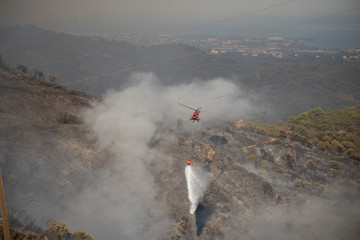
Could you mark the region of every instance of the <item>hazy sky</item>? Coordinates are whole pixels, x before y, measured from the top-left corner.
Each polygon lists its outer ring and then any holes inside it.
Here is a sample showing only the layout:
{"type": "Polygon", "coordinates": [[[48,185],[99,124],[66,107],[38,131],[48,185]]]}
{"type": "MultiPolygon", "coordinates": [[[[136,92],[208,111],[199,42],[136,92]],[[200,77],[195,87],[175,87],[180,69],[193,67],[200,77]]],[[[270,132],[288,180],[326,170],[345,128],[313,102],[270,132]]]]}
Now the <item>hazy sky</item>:
{"type": "MultiPolygon", "coordinates": [[[[118,33],[122,34],[137,33],[159,33],[184,34],[207,33],[214,35],[261,35],[265,34],[276,35],[302,34],[302,32],[314,33],[324,31],[347,31],[351,33],[353,42],[360,41],[360,9],[342,14],[337,14],[348,10],[360,7],[360,0],[257,0],[253,1],[235,0],[118,0],[0,0],[0,26],[7,26],[18,24],[31,24],[51,30],[70,33],[118,33]],[[284,2],[288,3],[275,7],[274,6],[284,2]],[[253,12],[244,16],[239,16],[251,12],[253,12]],[[312,20],[317,20],[310,23],[306,23],[312,20]],[[320,21],[315,19],[325,18],[320,21]],[[334,14],[338,15],[326,18],[334,14]]],[[[335,36],[343,33],[336,32],[335,36]]]]}

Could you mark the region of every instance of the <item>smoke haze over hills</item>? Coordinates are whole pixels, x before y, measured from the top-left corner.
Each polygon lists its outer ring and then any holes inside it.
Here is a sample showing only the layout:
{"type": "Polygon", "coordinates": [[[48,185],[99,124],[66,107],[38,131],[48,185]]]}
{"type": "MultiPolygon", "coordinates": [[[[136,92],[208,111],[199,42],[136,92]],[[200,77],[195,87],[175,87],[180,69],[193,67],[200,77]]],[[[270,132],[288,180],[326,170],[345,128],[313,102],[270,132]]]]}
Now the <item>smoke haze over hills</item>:
{"type": "Polygon", "coordinates": [[[200,0],[195,2],[191,1],[182,1],[174,4],[164,0],[143,1],[140,3],[127,0],[118,1],[108,0],[102,2],[81,0],[77,1],[64,1],[60,3],[41,0],[29,1],[22,0],[15,3],[9,0],[4,0],[0,9],[0,20],[2,27],[17,24],[33,24],[51,30],[70,33],[88,33],[145,34],[195,34],[224,35],[243,36],[268,34],[266,35],[283,35],[287,37],[300,37],[298,32],[302,32],[302,37],[318,38],[323,41],[335,38],[330,45],[334,47],[344,46],[343,41],[347,42],[347,47],[358,47],[360,32],[358,25],[360,19],[358,10],[336,16],[337,13],[354,9],[359,7],[358,2],[354,0],[339,1],[331,0],[312,1],[308,0],[296,1],[267,1],[263,0],[254,2],[244,1],[210,1],[200,0]],[[291,26],[296,26],[307,22],[311,19],[319,19],[336,14],[330,19],[325,19],[291,29],[291,26]],[[342,31],[343,35],[341,42],[338,33],[342,31]],[[287,31],[278,31],[278,30],[290,27],[287,31]]]}

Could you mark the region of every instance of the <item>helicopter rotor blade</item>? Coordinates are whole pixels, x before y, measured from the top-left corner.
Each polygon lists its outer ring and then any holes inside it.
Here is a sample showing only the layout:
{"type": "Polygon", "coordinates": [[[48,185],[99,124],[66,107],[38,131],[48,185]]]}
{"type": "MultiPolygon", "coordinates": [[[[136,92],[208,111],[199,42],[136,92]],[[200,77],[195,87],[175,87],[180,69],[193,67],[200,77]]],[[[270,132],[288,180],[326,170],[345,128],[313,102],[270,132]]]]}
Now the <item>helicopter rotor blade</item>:
{"type": "MultiPolygon", "coordinates": [[[[182,106],[193,110],[196,111],[197,109],[195,109],[180,103],[177,103],[182,106]]],[[[197,108],[199,109],[201,108],[197,108]]]]}

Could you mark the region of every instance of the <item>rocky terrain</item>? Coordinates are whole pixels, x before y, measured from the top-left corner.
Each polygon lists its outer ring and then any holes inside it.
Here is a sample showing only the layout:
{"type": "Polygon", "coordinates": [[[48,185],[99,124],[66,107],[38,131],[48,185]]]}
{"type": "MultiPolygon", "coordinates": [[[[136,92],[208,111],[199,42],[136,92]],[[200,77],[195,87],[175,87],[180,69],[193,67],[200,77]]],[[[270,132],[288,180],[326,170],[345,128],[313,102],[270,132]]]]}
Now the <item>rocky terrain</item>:
{"type": "Polygon", "coordinates": [[[122,113],[117,115],[110,111],[117,108],[129,96],[115,98],[116,94],[106,96],[102,99],[95,99],[81,92],[70,91],[58,85],[38,80],[21,72],[2,67],[0,77],[0,163],[3,174],[7,204],[11,218],[11,227],[26,232],[35,230],[24,227],[32,221],[45,230],[48,219],[65,221],[71,231],[79,230],[85,231],[98,239],[358,239],[360,235],[358,227],[360,214],[359,201],[360,177],[359,162],[345,155],[329,152],[294,141],[258,134],[246,129],[241,121],[225,121],[192,123],[186,119],[177,119],[177,124],[158,117],[160,110],[156,110],[155,120],[142,113],[131,114],[130,120],[122,113]],[[189,202],[184,170],[188,159],[192,161],[191,167],[200,174],[208,174],[210,181],[194,215],[189,213],[189,202]]]}
{"type": "Polygon", "coordinates": [[[179,195],[178,191],[171,193],[164,191],[163,196],[176,216],[180,216],[181,220],[186,222],[187,230],[181,229],[188,239],[196,238],[203,239],[276,239],[289,237],[297,239],[310,238],[316,234],[321,239],[324,230],[329,232],[325,235],[331,239],[338,239],[344,236],[355,239],[359,233],[355,228],[356,216],[359,212],[357,201],[359,192],[358,171],[358,162],[340,155],[336,155],[309,148],[298,143],[280,139],[276,139],[252,133],[242,129],[241,125],[225,124],[209,127],[197,134],[197,141],[182,133],[165,131],[162,136],[167,146],[167,155],[172,156],[169,160],[169,165],[156,181],[162,189],[179,188],[183,193],[179,195]],[[211,174],[211,182],[195,215],[189,217],[186,190],[182,173],[184,155],[190,157],[195,166],[208,169],[211,174]],[[313,218],[323,221],[324,225],[331,224],[334,219],[345,221],[332,229],[323,229],[313,218]],[[261,224],[270,225],[272,229],[261,229],[259,218],[263,220],[261,224]],[[302,222],[302,214],[310,216],[306,221],[302,222]],[[350,212],[355,214],[348,219],[346,215],[350,212]],[[275,226],[271,226],[272,221],[280,222],[275,226]],[[312,216],[311,208],[316,212],[317,216],[312,216]],[[348,232],[342,232],[351,227],[355,227],[348,232]],[[168,139],[175,139],[170,144],[168,139]],[[178,196],[184,196],[181,200],[178,196]]]}

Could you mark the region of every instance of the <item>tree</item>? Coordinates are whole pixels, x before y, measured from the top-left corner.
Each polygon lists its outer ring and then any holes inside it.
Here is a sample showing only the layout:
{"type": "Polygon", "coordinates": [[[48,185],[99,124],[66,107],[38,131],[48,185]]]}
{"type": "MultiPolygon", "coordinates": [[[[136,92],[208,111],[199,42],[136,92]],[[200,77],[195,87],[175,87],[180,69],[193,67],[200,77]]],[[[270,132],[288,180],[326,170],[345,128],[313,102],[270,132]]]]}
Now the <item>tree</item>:
{"type": "Polygon", "coordinates": [[[297,119],[295,118],[297,117],[291,116],[288,118],[288,123],[291,124],[295,124],[297,119]]]}
{"type": "Polygon", "coordinates": [[[313,109],[312,109],[308,112],[308,116],[311,118],[317,117],[322,115],[324,114],[324,110],[323,112],[322,108],[318,107],[313,109]]]}
{"type": "Polygon", "coordinates": [[[23,73],[27,73],[28,71],[28,67],[24,65],[20,64],[18,64],[17,67],[17,69],[23,73]]]}
{"type": "Polygon", "coordinates": [[[74,240],[94,240],[94,238],[90,235],[83,232],[77,231],[73,233],[72,232],[71,239],[74,240]]]}
{"type": "Polygon", "coordinates": [[[65,240],[69,234],[68,228],[67,227],[64,222],[58,221],[53,220],[49,226],[47,230],[48,233],[56,239],[64,239],[64,235],[65,236],[65,240]]]}
{"type": "Polygon", "coordinates": [[[34,70],[33,73],[35,78],[37,78],[39,80],[45,80],[45,75],[42,71],[36,70],[34,70]]]}
{"type": "Polygon", "coordinates": [[[48,79],[51,83],[55,83],[58,79],[57,75],[53,74],[51,75],[50,75],[48,79]]]}

